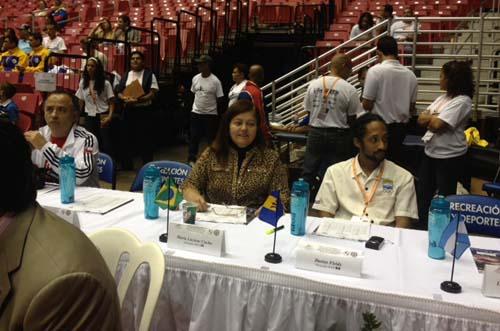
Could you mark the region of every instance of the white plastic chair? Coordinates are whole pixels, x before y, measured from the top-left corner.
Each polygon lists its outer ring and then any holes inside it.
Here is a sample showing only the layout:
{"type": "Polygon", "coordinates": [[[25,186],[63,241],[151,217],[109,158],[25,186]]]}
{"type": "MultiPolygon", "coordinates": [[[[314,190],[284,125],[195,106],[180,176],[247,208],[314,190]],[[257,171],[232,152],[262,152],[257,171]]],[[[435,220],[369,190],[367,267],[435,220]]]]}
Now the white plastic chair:
{"type": "Polygon", "coordinates": [[[165,258],[162,251],[158,245],[154,243],[148,243],[142,244],[135,235],[124,229],[112,228],[99,231],[90,235],[89,237],[99,250],[112,274],[115,275],[121,255],[125,253],[129,253],[129,261],[123,272],[118,285],[118,294],[120,302],[120,306],[122,307],[127,290],[133,278],[135,272],[142,263],[148,263],[150,272],[150,282],[141,320],[139,326],[139,331],[145,331],[149,330],[152,318],[161,289],[163,281],[165,269],[165,258]]]}

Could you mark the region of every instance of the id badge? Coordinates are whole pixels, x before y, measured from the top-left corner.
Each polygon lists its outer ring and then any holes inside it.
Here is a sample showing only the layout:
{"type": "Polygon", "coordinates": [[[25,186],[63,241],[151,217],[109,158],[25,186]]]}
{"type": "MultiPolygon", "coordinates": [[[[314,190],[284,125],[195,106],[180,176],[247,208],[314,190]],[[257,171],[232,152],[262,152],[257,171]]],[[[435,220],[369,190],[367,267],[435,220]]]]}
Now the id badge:
{"type": "Polygon", "coordinates": [[[323,120],[323,122],[326,118],[327,113],[322,111],[318,114],[318,119],[323,120]]]}

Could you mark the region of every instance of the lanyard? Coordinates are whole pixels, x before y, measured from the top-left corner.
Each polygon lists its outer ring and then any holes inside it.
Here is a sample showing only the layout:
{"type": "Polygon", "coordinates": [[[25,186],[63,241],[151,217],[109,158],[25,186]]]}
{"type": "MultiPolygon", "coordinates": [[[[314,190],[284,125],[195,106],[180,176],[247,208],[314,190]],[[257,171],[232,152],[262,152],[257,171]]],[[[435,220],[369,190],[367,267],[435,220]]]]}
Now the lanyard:
{"type": "Polygon", "coordinates": [[[374,195],[379,184],[382,178],[382,177],[384,170],[384,163],[382,163],[381,167],[378,174],[376,178],[376,180],[372,187],[371,191],[368,196],[365,190],[359,179],[357,174],[355,173],[357,172],[356,165],[356,161],[357,157],[353,158],[352,167],[353,176],[354,176],[358,187],[363,196],[365,205],[362,214],[364,216],[366,212],[368,206],[373,199],[374,195]]]}
{"type": "Polygon", "coordinates": [[[329,89],[327,89],[326,82],[326,78],[324,75],[322,80],[323,84],[323,103],[325,111],[326,113],[327,111],[327,103],[329,95],[331,93],[332,89],[333,91],[340,78],[337,77],[332,84],[331,88],[329,89]]]}

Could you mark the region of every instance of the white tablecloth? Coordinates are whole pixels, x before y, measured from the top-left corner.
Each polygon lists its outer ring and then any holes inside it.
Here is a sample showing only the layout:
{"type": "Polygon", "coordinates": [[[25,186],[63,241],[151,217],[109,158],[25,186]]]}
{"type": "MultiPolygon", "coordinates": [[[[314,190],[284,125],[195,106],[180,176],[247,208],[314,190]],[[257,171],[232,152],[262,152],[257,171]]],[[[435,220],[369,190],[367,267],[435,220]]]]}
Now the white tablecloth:
{"type": "MultiPolygon", "coordinates": [[[[218,225],[210,223],[197,223],[204,226],[225,229],[227,254],[222,258],[169,249],[167,244],[160,244],[166,255],[166,274],[152,329],[157,330],[298,330],[360,330],[363,325],[363,313],[371,311],[382,324],[381,330],[500,330],[500,299],[486,298],[481,293],[482,275],[478,273],[469,251],[455,265],[455,279],[462,287],[462,294],[449,294],[439,290],[440,283],[450,278],[451,256],[442,261],[427,258],[427,232],[379,226],[372,226],[372,235],[382,235],[388,241],[380,251],[366,250],[362,278],[354,278],[295,269],[295,247],[302,238],[290,235],[289,218],[286,214],[280,221],[286,228],[277,235],[277,252],[284,258],[281,264],[274,265],[264,262],[264,255],[272,250],[273,237],[264,233],[271,226],[256,219],[248,225],[218,225]]],[[[136,193],[102,190],[103,194],[115,194],[133,197],[134,201],[104,215],[79,213],[80,228],[87,234],[106,227],[118,227],[130,230],[142,240],[158,242],[158,236],[166,230],[166,211],[160,211],[160,219],[155,221],[144,220],[142,196],[136,193]]],[[[128,299],[129,320],[137,320],[144,291],[144,287],[133,290],[128,299]]],[[[500,249],[500,240],[471,236],[472,247],[500,249]]],[[[306,239],[361,249],[362,243],[331,239],[307,234],[306,239]]],[[[38,200],[42,206],[63,207],[59,202],[59,191],[40,194],[38,200]]],[[[96,189],[78,188],[76,199],[90,193],[95,193],[96,189]]],[[[309,218],[308,234],[318,225],[319,219],[309,218]]],[[[180,212],[170,212],[171,222],[181,222],[180,212]]],[[[139,284],[143,284],[147,276],[143,272],[139,274],[139,284]]]]}

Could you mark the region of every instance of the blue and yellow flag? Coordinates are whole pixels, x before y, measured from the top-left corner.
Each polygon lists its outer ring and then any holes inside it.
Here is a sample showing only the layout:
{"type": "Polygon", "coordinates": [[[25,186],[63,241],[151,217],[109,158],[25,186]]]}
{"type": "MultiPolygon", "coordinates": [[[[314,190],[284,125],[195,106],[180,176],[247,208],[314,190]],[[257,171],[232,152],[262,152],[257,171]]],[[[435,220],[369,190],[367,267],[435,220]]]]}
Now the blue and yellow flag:
{"type": "Polygon", "coordinates": [[[175,210],[178,208],[179,204],[183,199],[183,196],[176,184],[174,180],[170,177],[168,177],[166,182],[164,183],[156,197],[155,203],[161,208],[164,209],[168,208],[171,210],[175,210]]]}
{"type": "Polygon", "coordinates": [[[276,227],[279,219],[281,217],[284,215],[284,207],[281,201],[280,196],[280,191],[273,191],[267,198],[265,201],[259,214],[259,219],[276,227]]]}

